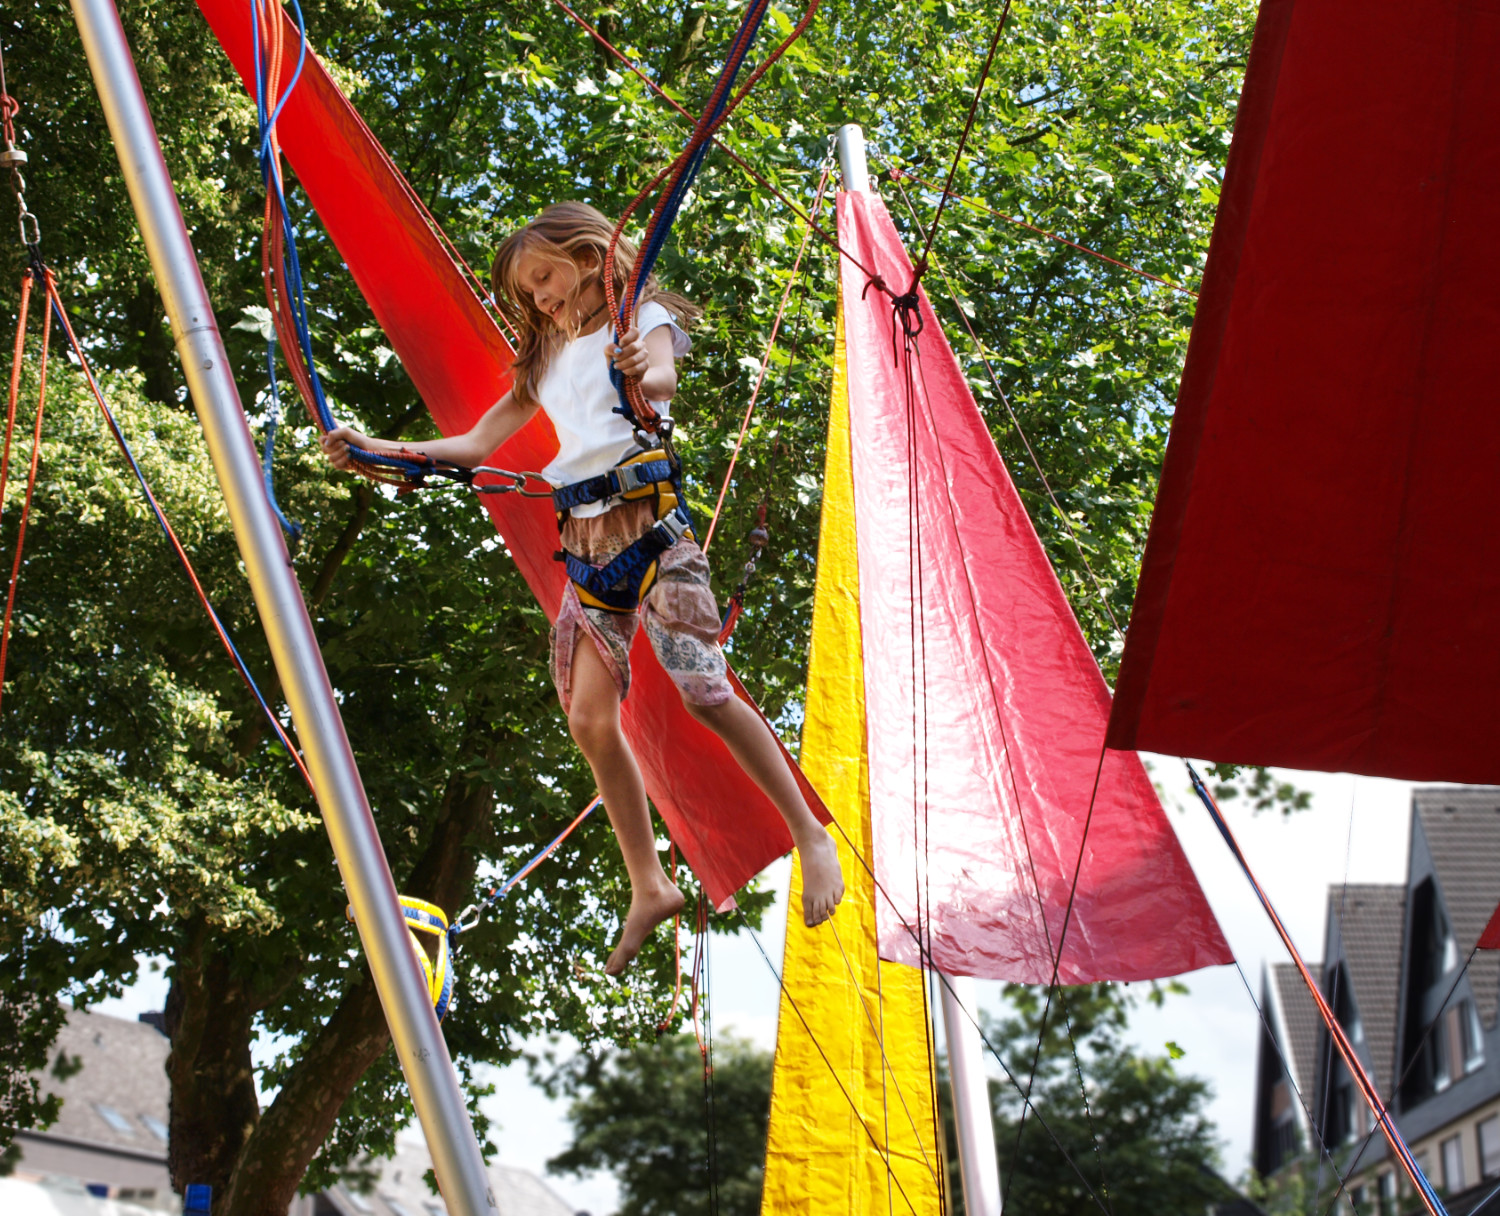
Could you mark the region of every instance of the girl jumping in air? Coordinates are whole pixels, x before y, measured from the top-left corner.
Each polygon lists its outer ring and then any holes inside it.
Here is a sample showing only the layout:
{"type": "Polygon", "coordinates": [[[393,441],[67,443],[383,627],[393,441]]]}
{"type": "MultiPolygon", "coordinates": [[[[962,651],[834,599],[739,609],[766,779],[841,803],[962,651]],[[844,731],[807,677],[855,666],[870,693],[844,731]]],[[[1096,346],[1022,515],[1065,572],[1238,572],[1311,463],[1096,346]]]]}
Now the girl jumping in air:
{"type": "MultiPolygon", "coordinates": [[[[520,333],[511,389],[466,434],[418,444],[388,443],[343,426],[322,436],[324,451],[337,468],[349,467],[351,445],[371,451],[412,451],[467,468],[479,465],[542,409],[559,435],[559,452],[542,473],[554,486],[570,577],[551,639],[551,671],[572,735],[589,763],[620,846],[633,890],[629,911],[605,971],[620,975],[655,928],[681,910],[685,899],[660,865],[641,772],[620,726],[620,704],[630,687],[629,648],[642,621],[650,643],[693,717],[718,734],[741,767],[775,804],[789,828],[802,864],[804,921],[810,928],[830,917],[844,890],[834,841],[808,808],[771,732],[760,716],[733,694],[717,638],[720,624],[706,561],[678,507],[676,474],[663,451],[644,451],[630,422],[614,411],[618,401],[609,366],[639,380],[643,394],[663,417],[678,385],[674,361],[692,346],[684,330],[702,311],[680,296],[659,291],[653,275],[642,292],[635,325],[611,344],[603,277],[613,225],[587,204],[568,202],[550,207],[500,245],[492,270],[492,287],[520,333]],[[606,584],[594,572],[617,561],[606,584]]],[[[616,296],[623,296],[637,250],[622,238],[615,247],[616,296]]]]}

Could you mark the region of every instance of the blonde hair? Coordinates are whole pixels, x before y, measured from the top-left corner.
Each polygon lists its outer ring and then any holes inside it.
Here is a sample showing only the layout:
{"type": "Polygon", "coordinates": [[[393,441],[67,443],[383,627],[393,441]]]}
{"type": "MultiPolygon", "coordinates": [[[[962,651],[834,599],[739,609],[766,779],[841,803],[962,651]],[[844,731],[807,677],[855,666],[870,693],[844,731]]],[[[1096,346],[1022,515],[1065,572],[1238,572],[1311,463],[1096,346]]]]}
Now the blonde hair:
{"type": "MultiPolygon", "coordinates": [[[[580,288],[590,273],[601,277],[615,227],[600,211],[583,202],[570,201],[551,205],[533,220],[507,237],[498,249],[491,270],[491,284],[496,300],[517,331],[518,339],[513,369],[513,395],[518,404],[529,407],[538,404],[537,388],[556,349],[576,335],[561,329],[537,308],[530,292],[524,289],[516,277],[521,254],[530,251],[550,260],[571,262],[582,274],[580,288]]],[[[655,300],[669,311],[677,323],[686,329],[702,315],[701,309],[679,294],[661,291],[653,273],[643,285],[640,303],[655,300]]],[[[636,245],[623,236],[615,243],[614,276],[616,299],[624,295],[637,254],[636,245]]],[[[571,315],[572,297],[565,315],[571,315]]]]}

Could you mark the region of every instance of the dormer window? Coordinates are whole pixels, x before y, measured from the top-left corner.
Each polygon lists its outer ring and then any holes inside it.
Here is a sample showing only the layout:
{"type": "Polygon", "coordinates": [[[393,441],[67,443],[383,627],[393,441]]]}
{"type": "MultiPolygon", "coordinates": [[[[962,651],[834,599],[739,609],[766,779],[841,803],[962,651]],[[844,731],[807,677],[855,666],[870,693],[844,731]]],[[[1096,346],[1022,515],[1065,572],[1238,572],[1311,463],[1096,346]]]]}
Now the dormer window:
{"type": "Polygon", "coordinates": [[[1413,1061],[1405,1087],[1408,1103],[1445,1090],[1482,1066],[1484,1062],[1484,1038],[1474,1003],[1453,980],[1461,959],[1451,926],[1432,880],[1427,878],[1413,891],[1411,938],[1416,952],[1411,964],[1405,1030],[1405,1058],[1413,1061]]]}
{"type": "Polygon", "coordinates": [[[1444,979],[1459,963],[1459,950],[1446,913],[1437,897],[1432,881],[1428,878],[1415,891],[1413,943],[1418,952],[1414,969],[1419,983],[1424,989],[1444,979]]]}
{"type": "Polygon", "coordinates": [[[1364,1041],[1364,1029],[1346,972],[1341,968],[1336,968],[1332,985],[1334,990],[1334,1013],[1351,1044],[1358,1045],[1364,1041]]]}

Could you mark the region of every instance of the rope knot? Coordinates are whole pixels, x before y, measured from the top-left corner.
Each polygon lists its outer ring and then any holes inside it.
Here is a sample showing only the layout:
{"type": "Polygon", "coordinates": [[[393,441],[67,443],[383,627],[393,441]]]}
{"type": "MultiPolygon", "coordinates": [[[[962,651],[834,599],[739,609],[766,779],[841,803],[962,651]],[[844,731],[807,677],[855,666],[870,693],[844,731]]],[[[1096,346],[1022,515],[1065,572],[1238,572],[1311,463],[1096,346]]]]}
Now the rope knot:
{"type": "Polygon", "coordinates": [[[908,340],[915,339],[923,330],[925,321],[921,311],[917,284],[919,275],[909,290],[901,295],[892,297],[892,306],[893,312],[900,322],[903,333],[908,340]]]}

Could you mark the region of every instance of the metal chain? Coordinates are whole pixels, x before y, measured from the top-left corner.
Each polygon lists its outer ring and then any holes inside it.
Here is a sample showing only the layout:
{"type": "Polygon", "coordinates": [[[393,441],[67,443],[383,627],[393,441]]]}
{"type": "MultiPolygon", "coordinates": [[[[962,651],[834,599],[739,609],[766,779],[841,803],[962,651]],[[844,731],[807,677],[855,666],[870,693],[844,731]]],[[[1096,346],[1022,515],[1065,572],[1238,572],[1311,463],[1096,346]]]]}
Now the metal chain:
{"type": "Polygon", "coordinates": [[[40,228],[38,218],[29,211],[25,198],[26,183],[20,167],[28,163],[27,154],[16,146],[14,120],[20,105],[8,92],[4,68],[3,49],[0,49],[0,122],[3,126],[4,147],[0,149],[0,169],[9,169],[19,212],[19,232],[22,243],[36,255],[40,240],[40,228]]]}

